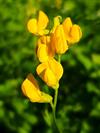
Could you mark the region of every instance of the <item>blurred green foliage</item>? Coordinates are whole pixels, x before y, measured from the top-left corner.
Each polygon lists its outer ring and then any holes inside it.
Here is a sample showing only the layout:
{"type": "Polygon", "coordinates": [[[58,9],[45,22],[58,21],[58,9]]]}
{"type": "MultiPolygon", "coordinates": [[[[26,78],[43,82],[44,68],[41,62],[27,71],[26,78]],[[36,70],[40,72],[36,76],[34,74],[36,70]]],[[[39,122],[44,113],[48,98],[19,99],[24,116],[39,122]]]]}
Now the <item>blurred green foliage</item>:
{"type": "MultiPolygon", "coordinates": [[[[51,113],[50,116],[45,108],[49,108],[50,113],[51,111],[49,106],[45,104],[31,103],[22,95],[21,88],[21,84],[24,79],[28,73],[32,72],[37,76],[35,72],[36,67],[38,63],[34,51],[36,42],[36,38],[31,35],[27,30],[26,24],[28,19],[36,14],[39,9],[43,10],[49,17],[52,23],[53,16],[60,15],[64,18],[68,16],[72,18],[73,22],[79,24],[81,27],[83,32],[83,36],[79,44],[74,46],[66,52],[66,54],[62,56],[62,63],[64,67],[64,73],[63,77],[60,82],[59,94],[58,98],[57,111],[57,121],[59,126],[63,133],[100,133],[100,1],[98,0],[35,0],[0,0],[0,132],[11,133],[53,133],[50,122],[51,120],[51,113]]],[[[43,90],[48,91],[44,83],[39,79],[43,90]]]]}

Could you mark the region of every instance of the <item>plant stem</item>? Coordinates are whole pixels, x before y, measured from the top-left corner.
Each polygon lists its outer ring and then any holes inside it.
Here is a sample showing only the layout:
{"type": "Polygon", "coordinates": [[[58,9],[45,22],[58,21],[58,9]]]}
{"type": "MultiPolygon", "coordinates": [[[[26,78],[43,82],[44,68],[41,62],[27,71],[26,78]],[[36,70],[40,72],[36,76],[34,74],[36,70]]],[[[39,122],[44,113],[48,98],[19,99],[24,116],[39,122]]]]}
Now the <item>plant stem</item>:
{"type": "MultiPolygon", "coordinates": [[[[56,87],[55,90],[54,101],[53,108],[55,119],[56,117],[56,110],[57,102],[58,92],[58,88],[60,87],[56,87]]],[[[62,55],[58,54],[58,61],[60,64],[61,60],[61,56],[62,55]]]]}
{"type": "Polygon", "coordinates": [[[57,125],[55,112],[54,104],[52,103],[50,103],[52,110],[53,117],[53,121],[52,126],[53,124],[53,130],[57,133],[61,133],[61,132],[57,125]]]}
{"type": "Polygon", "coordinates": [[[61,60],[61,56],[62,55],[58,54],[58,61],[60,64],[61,60]]]}
{"type": "MultiPolygon", "coordinates": [[[[59,86],[58,88],[59,84],[55,89],[54,102],[55,103],[51,102],[50,104],[52,109],[53,117],[53,123],[55,123],[56,131],[58,131],[58,133],[62,133],[61,132],[57,125],[56,118],[56,110],[57,102],[58,94],[58,90],[59,86]]],[[[58,61],[60,64],[61,60],[61,55],[59,53],[58,57],[58,61]]],[[[54,125],[53,124],[53,126],[54,126],[54,125]]]]}
{"type": "Polygon", "coordinates": [[[54,103],[54,115],[56,111],[57,102],[58,92],[58,88],[55,89],[55,90],[54,103]]]}

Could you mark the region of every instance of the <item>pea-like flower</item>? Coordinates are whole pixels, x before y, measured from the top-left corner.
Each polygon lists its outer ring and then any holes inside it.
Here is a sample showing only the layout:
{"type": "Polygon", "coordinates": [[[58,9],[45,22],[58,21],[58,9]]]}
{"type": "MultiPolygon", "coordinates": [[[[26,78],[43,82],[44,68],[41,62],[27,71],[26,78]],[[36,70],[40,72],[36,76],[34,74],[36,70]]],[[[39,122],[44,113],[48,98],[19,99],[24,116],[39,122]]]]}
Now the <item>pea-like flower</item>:
{"type": "Polygon", "coordinates": [[[74,43],[80,42],[79,41],[82,36],[82,32],[81,29],[78,25],[74,24],[72,24],[72,22],[70,18],[69,17],[65,19],[63,23],[62,22],[63,28],[65,33],[66,39],[68,42],[69,46],[74,43]]]}
{"type": "Polygon", "coordinates": [[[37,73],[44,82],[49,86],[55,89],[55,87],[56,89],[58,85],[59,87],[59,81],[63,74],[63,69],[62,65],[53,58],[50,59],[46,62],[41,63],[43,64],[38,65],[37,70],[36,68],[37,73]]]}
{"type": "Polygon", "coordinates": [[[52,51],[55,51],[55,53],[60,54],[64,54],[68,49],[68,47],[65,34],[64,31],[63,27],[61,24],[57,26],[54,32],[51,36],[51,45],[52,51]]]}
{"type": "Polygon", "coordinates": [[[48,33],[48,30],[46,28],[48,24],[49,20],[47,16],[43,11],[39,11],[39,14],[37,19],[35,18],[33,18],[29,20],[27,25],[29,32],[30,32],[36,35],[43,35],[48,33]]]}
{"type": "Polygon", "coordinates": [[[40,62],[44,62],[48,60],[49,60],[49,58],[53,57],[55,53],[52,51],[50,44],[50,36],[43,36],[41,37],[40,37],[37,43],[37,50],[36,54],[37,52],[37,56],[40,62]]]}
{"type": "Polygon", "coordinates": [[[36,80],[32,74],[29,74],[25,80],[23,81],[22,86],[22,91],[25,96],[28,97],[31,102],[47,103],[50,103],[52,101],[52,97],[49,95],[41,91],[40,90],[39,86],[36,80]]]}

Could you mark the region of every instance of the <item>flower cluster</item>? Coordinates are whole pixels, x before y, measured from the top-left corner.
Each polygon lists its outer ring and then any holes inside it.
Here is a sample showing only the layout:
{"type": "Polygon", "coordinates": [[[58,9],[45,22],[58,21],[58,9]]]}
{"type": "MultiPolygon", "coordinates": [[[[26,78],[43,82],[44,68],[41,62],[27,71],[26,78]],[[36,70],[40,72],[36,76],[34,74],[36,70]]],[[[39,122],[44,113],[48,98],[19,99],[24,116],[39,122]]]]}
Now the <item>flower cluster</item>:
{"type": "MultiPolygon", "coordinates": [[[[68,16],[61,24],[61,18],[60,16],[56,16],[54,19],[54,23],[53,27],[49,30],[48,31],[47,26],[49,22],[49,20],[47,16],[43,11],[39,11],[38,18],[33,18],[29,20],[27,25],[29,32],[30,32],[35,35],[38,36],[37,47],[36,53],[40,63],[37,67],[36,71],[40,78],[50,87],[56,90],[59,86],[59,81],[61,78],[63,74],[63,68],[59,60],[58,62],[55,58],[55,55],[59,55],[58,56],[65,53],[69,48],[71,46],[79,41],[82,35],[82,33],[80,27],[77,25],[72,23],[71,19],[68,16]]],[[[22,84],[22,90],[25,96],[26,96],[33,102],[46,102],[50,103],[51,102],[53,98],[50,95],[40,91],[40,89],[36,80],[32,74],[29,74],[22,84]]]]}

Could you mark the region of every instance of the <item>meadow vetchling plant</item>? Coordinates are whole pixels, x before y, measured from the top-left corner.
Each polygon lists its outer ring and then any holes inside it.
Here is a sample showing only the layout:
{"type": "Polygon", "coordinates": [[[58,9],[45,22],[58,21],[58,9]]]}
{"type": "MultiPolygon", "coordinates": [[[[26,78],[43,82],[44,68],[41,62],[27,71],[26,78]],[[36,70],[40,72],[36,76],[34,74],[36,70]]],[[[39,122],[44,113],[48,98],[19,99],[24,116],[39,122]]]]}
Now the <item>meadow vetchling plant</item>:
{"type": "Polygon", "coordinates": [[[47,26],[49,22],[49,20],[47,16],[43,11],[39,11],[38,18],[33,18],[29,20],[27,25],[29,32],[30,32],[34,35],[38,36],[37,47],[36,54],[40,62],[41,63],[37,66],[36,71],[38,75],[47,85],[53,89],[54,89],[55,93],[54,98],[48,94],[45,93],[41,91],[39,86],[36,80],[32,74],[29,74],[22,84],[22,91],[25,96],[32,102],[45,103],[50,103],[50,104],[52,108],[54,119],[55,120],[56,107],[57,103],[58,90],[59,86],[59,81],[61,78],[63,74],[63,68],[61,64],[61,55],[65,53],[72,45],[76,43],[80,40],[82,36],[82,32],[80,27],[76,24],[73,24],[70,18],[68,17],[61,23],[60,24],[61,17],[59,16],[54,17],[54,24],[52,28],[53,29],[46,29],[47,26]],[[59,56],[58,57],[58,59],[55,59],[55,55],[59,56]]]}

